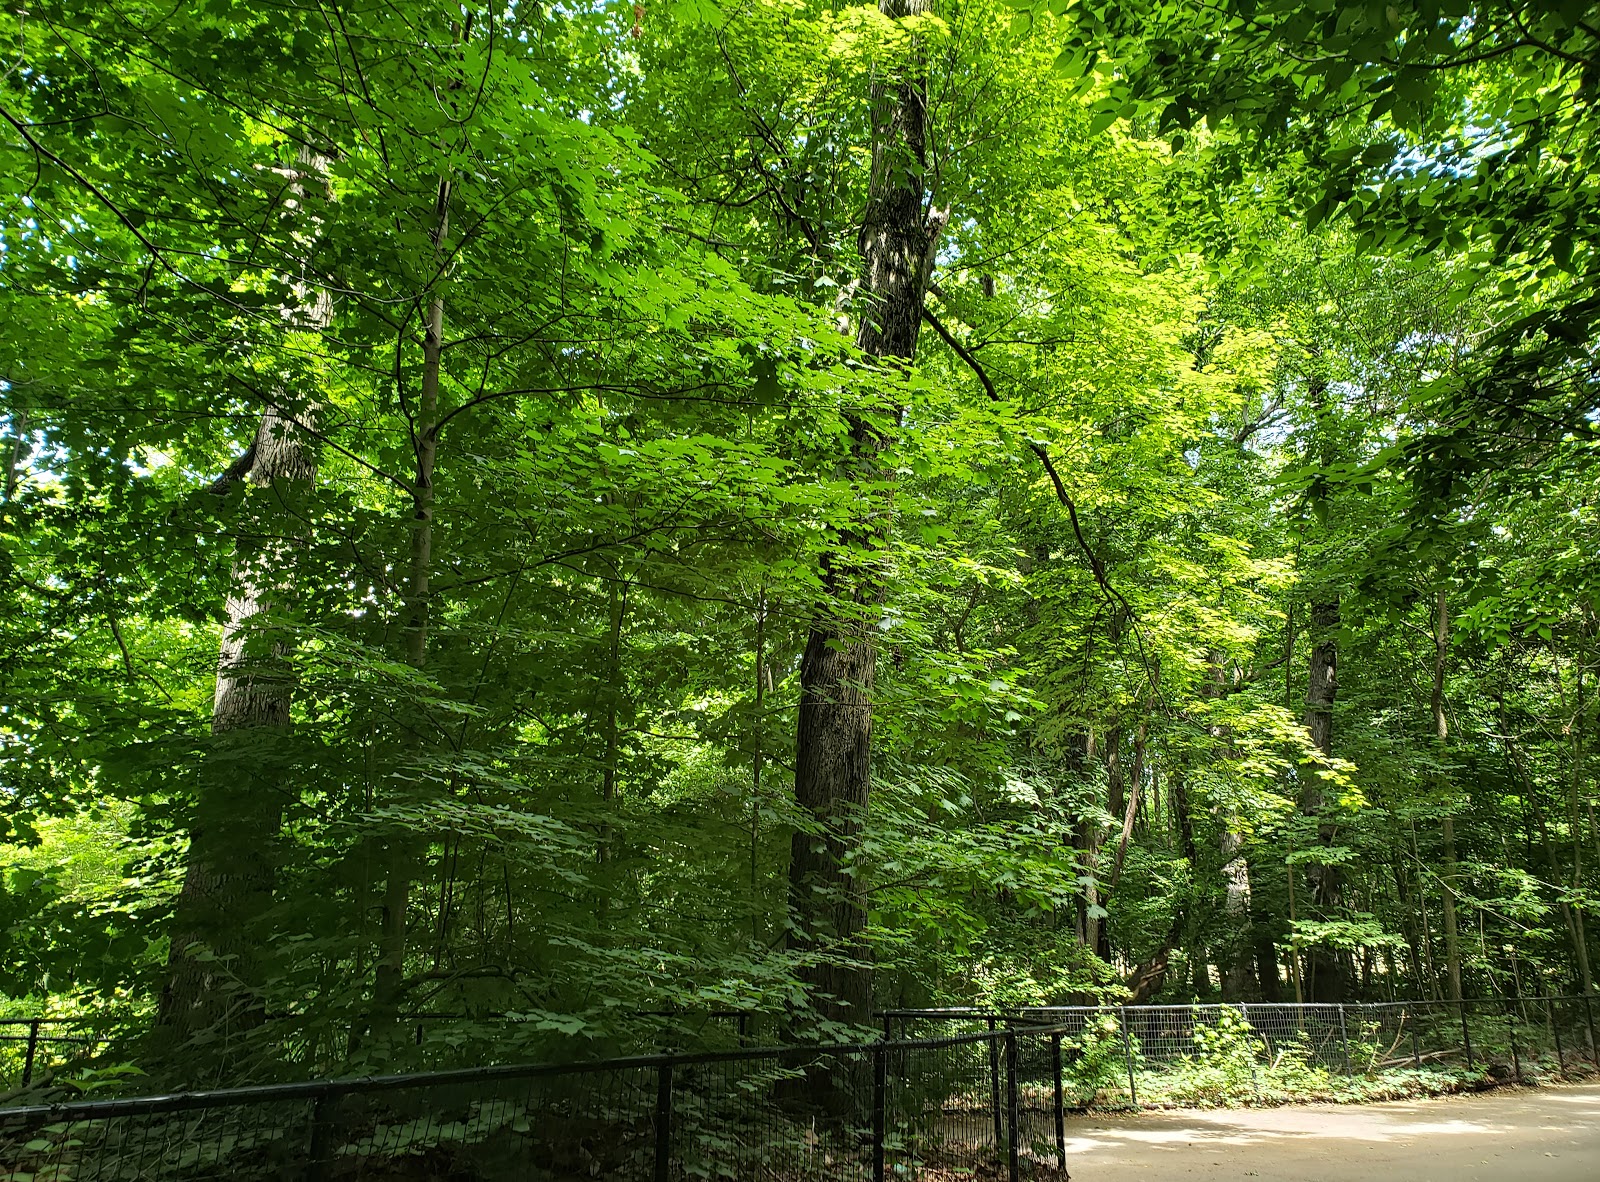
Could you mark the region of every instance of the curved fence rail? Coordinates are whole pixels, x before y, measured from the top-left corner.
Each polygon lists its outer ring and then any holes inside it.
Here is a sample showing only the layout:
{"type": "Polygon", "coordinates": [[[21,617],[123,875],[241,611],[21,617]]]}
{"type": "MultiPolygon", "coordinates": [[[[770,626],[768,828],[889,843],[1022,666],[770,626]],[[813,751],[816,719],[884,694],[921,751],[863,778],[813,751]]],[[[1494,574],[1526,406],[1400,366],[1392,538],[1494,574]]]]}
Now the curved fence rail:
{"type": "Polygon", "coordinates": [[[375,1078],[345,1079],[0,1110],[0,1177],[46,1182],[266,1182],[451,1179],[455,1182],[685,1182],[689,1179],[850,1180],[1052,1177],[1066,1169],[1065,1114],[1084,1107],[1169,1101],[1176,1081],[1232,1102],[1275,1099],[1283,1082],[1316,1083],[1386,1069],[1532,1077],[1542,1072],[1590,1070],[1596,1066],[1594,1014],[1585,998],[1530,998],[1510,1002],[1106,1007],[1056,1007],[1012,1011],[902,1010],[884,1012],[885,1038],[871,1044],[658,1055],[571,1065],[498,1066],[375,1078]]]}

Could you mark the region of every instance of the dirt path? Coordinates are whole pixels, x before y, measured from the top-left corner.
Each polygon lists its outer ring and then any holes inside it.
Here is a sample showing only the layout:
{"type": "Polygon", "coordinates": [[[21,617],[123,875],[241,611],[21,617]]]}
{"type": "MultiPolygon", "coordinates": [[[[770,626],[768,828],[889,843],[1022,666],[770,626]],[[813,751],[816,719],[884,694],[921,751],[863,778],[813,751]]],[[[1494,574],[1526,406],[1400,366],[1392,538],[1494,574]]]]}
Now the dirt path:
{"type": "Polygon", "coordinates": [[[1159,1113],[1067,1123],[1068,1164],[1073,1182],[1234,1182],[1241,1179],[1282,1182],[1595,1182],[1600,1179],[1600,1085],[1586,1084],[1358,1106],[1307,1106],[1271,1109],[1159,1113]]]}

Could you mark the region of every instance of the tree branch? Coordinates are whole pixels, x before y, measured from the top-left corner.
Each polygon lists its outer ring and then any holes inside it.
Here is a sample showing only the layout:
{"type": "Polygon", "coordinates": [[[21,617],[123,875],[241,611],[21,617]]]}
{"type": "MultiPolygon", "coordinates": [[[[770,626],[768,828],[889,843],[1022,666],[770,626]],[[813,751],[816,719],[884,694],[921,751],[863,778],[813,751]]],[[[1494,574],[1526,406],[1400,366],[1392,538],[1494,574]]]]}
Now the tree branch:
{"type": "Polygon", "coordinates": [[[257,453],[257,443],[253,440],[249,447],[230,464],[228,468],[206,487],[205,491],[214,495],[223,496],[229,492],[233,485],[246,477],[254,465],[257,453]]]}
{"type": "MultiPolygon", "coordinates": [[[[1083,532],[1075,504],[1044,445],[1029,439],[1028,446],[1041,463],[1053,486],[1059,501],[1066,508],[1075,538],[1097,582],[1108,597],[1121,604],[1131,619],[1135,618],[1132,607],[1124,597],[1110,585],[1103,563],[1091,548],[1083,532]]],[[[945,328],[930,309],[924,308],[921,314],[940,337],[976,375],[989,399],[996,403],[1004,403],[982,363],[945,328]]]]}

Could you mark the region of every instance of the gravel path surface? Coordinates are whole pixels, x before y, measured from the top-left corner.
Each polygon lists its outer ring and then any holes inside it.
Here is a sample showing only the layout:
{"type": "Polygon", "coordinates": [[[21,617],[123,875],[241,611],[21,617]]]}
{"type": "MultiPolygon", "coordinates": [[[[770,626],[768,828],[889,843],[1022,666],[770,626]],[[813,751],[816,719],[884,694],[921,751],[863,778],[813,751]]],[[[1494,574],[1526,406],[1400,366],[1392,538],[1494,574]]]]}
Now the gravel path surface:
{"type": "Polygon", "coordinates": [[[1580,1084],[1368,1105],[1213,1111],[1187,1111],[1068,1121],[1068,1165],[1073,1182],[1218,1182],[1254,1179],[1267,1182],[1600,1182],[1600,1084],[1580,1084]]]}

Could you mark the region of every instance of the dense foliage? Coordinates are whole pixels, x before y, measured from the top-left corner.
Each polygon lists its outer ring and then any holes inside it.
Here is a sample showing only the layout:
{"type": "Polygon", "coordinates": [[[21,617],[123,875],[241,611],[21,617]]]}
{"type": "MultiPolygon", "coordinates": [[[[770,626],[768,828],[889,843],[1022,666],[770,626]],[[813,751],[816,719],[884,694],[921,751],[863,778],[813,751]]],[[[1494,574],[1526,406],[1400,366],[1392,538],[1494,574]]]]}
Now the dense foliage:
{"type": "Polygon", "coordinates": [[[569,1056],[718,1037],[714,1011],[758,1012],[774,1037],[842,1037],[882,1005],[1223,998],[1330,1000],[1592,990],[1600,663],[1595,242],[1600,11],[1588,4],[1149,4],[904,0],[841,8],[794,0],[579,6],[350,0],[308,5],[44,0],[0,14],[0,423],[4,437],[0,556],[0,1008],[114,1018],[114,1058],[183,1082],[483,1057],[569,1056]]]}

